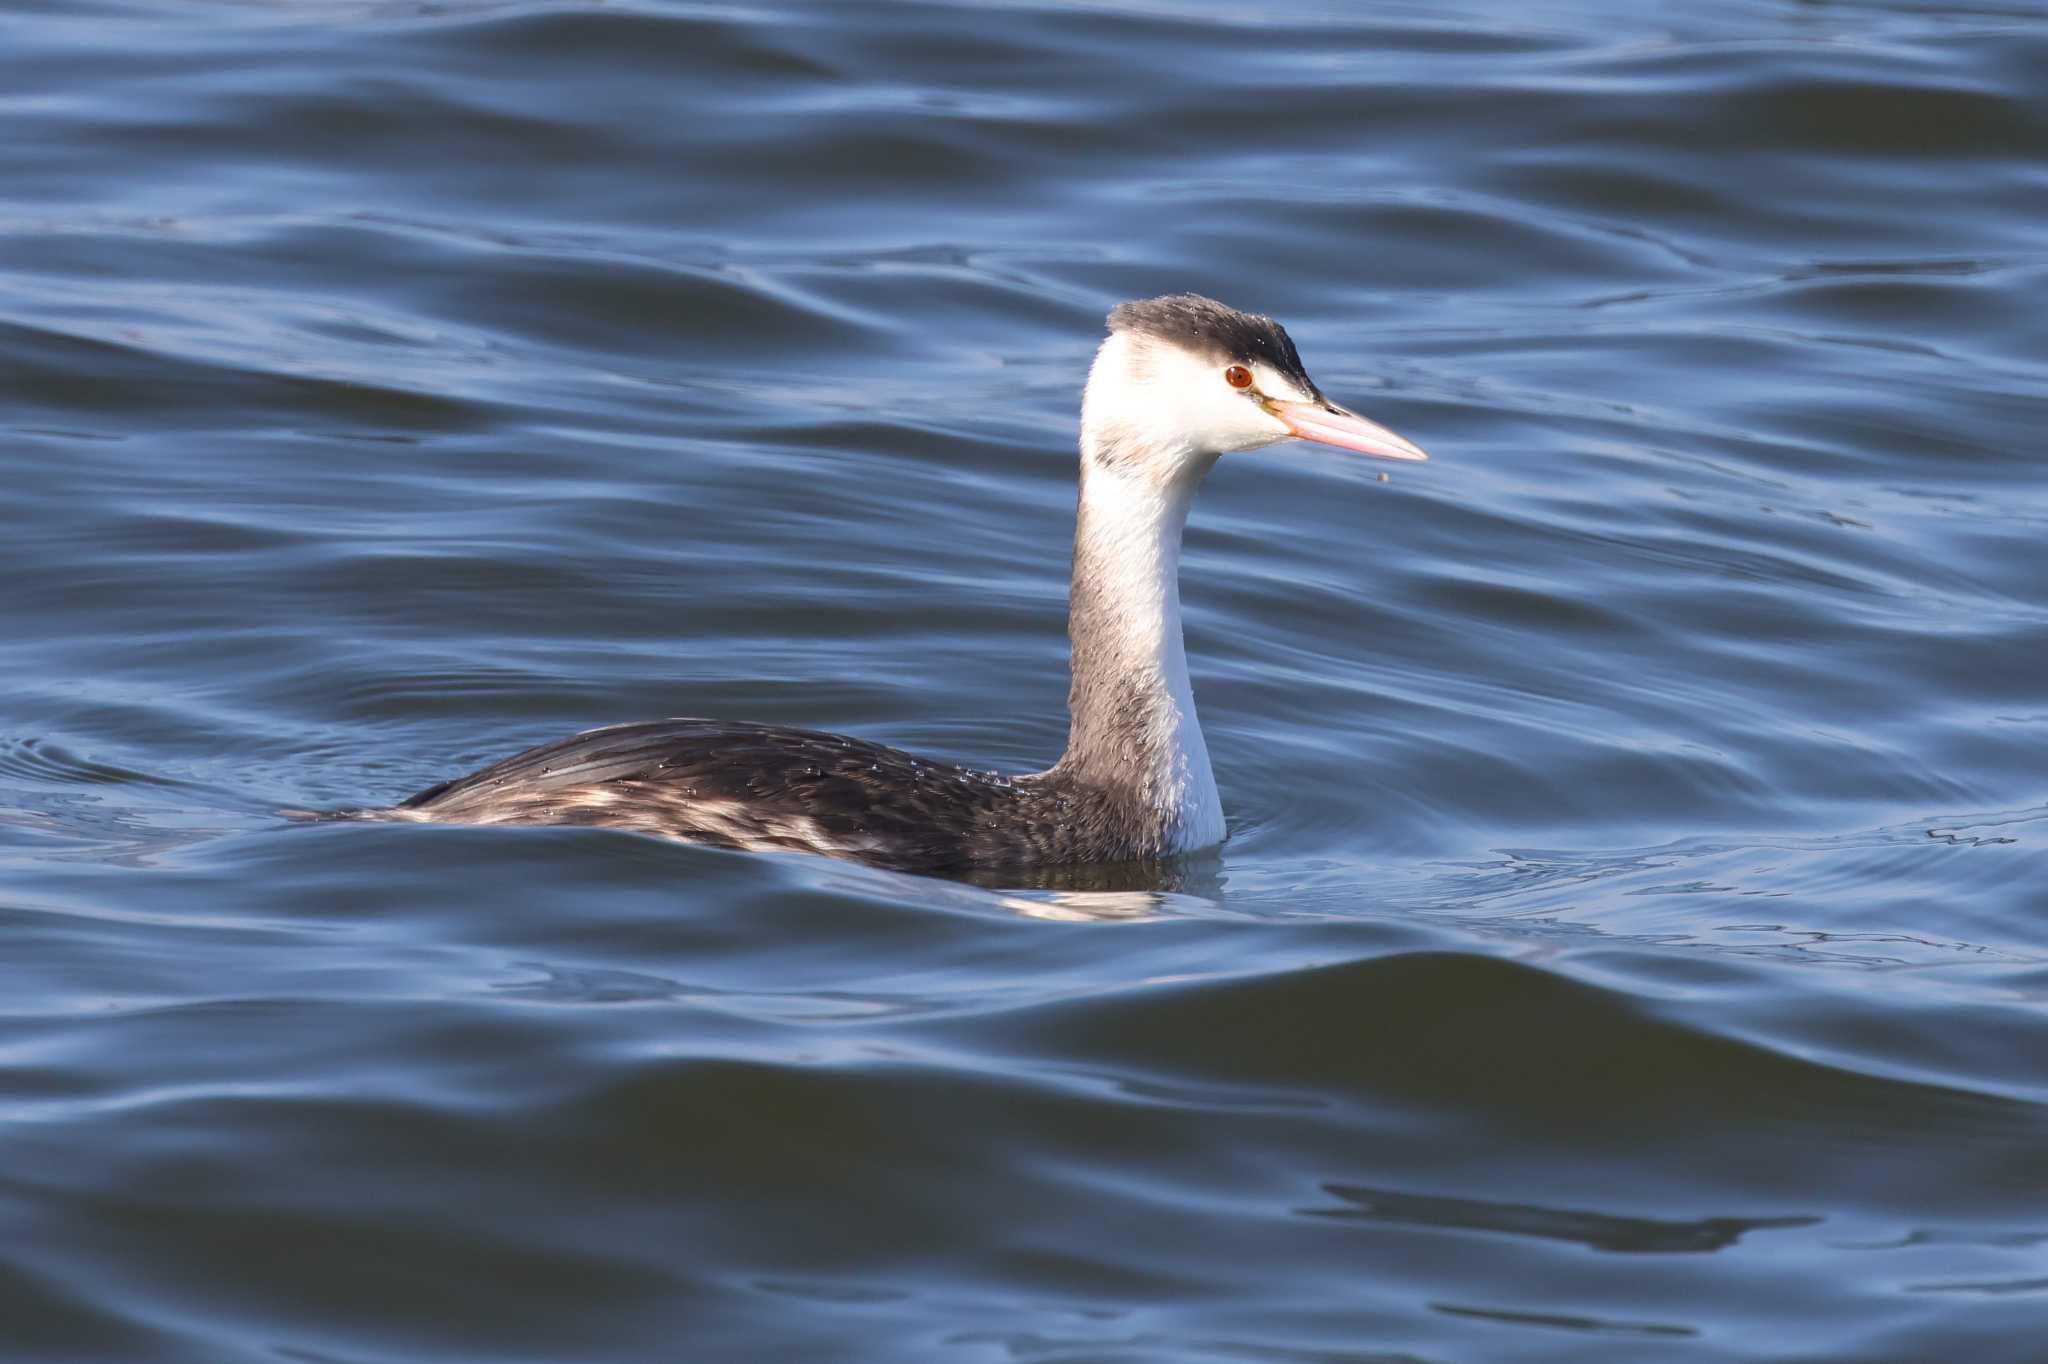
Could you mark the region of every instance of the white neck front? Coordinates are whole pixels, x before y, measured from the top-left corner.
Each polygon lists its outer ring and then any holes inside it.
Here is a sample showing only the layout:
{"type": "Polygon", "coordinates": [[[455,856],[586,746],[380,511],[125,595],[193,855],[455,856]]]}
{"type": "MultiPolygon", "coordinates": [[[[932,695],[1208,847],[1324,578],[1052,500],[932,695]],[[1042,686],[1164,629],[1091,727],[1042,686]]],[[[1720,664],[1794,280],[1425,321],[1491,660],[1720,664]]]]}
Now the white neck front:
{"type": "Polygon", "coordinates": [[[1182,534],[1196,488],[1214,457],[1194,460],[1167,479],[1156,476],[1160,466],[1097,438],[1085,425],[1070,607],[1072,667],[1070,744],[1058,768],[1090,782],[1126,791],[1157,818],[1162,852],[1186,852],[1222,841],[1225,827],[1210,760],[1198,722],[1188,675],[1180,611],[1178,568],[1182,534]]]}

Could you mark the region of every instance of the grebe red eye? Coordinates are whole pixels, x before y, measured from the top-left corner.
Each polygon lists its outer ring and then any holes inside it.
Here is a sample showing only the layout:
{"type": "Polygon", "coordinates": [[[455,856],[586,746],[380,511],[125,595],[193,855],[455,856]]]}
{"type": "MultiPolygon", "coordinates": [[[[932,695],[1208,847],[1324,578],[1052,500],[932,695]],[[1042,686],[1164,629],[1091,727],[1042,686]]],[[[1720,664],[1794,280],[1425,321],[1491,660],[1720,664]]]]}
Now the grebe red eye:
{"type": "Polygon", "coordinates": [[[1249,369],[1242,365],[1233,365],[1224,370],[1224,376],[1228,384],[1234,388],[1242,390],[1250,387],[1253,381],[1253,377],[1249,369]]]}

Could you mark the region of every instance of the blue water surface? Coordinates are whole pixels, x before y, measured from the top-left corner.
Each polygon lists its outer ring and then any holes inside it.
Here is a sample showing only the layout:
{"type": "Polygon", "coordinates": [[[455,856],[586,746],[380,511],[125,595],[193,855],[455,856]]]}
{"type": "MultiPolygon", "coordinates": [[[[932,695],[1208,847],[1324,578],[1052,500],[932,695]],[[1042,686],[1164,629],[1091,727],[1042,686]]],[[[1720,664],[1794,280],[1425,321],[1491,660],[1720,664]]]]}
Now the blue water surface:
{"type": "Polygon", "coordinates": [[[2048,12],[2033,4],[1739,3],[464,3],[58,0],[0,14],[0,1358],[350,1364],[533,1361],[2015,1361],[2048,1359],[2048,307],[2048,12]],[[1196,507],[1183,568],[1193,679],[1233,832],[1225,847],[1132,884],[955,884],[807,857],[713,852],[611,831],[290,823],[278,811],[382,804],[523,746],[603,723],[694,713],[834,729],[982,766],[1042,767],[1065,740],[1065,593],[1078,391],[1110,305],[1187,288],[1283,319],[1323,388],[1428,447],[1429,465],[1381,466],[1301,444],[1225,459],[1196,507]]]}

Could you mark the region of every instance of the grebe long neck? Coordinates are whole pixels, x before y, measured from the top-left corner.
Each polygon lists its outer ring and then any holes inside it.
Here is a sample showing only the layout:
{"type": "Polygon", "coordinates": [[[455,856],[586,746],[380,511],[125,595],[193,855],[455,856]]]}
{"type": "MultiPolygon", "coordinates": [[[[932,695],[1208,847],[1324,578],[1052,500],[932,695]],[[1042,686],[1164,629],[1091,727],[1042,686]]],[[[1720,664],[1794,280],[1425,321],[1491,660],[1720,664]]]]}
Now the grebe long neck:
{"type": "Polygon", "coordinates": [[[1225,832],[1220,801],[1192,697],[1182,631],[1178,579],[1182,534],[1197,486],[1215,457],[1198,457],[1162,480],[1158,465],[1129,457],[1114,439],[1106,439],[1085,421],[1070,603],[1071,672],[1069,744],[1056,771],[1113,794],[1128,818],[1165,852],[1186,851],[1220,842],[1225,832]]]}

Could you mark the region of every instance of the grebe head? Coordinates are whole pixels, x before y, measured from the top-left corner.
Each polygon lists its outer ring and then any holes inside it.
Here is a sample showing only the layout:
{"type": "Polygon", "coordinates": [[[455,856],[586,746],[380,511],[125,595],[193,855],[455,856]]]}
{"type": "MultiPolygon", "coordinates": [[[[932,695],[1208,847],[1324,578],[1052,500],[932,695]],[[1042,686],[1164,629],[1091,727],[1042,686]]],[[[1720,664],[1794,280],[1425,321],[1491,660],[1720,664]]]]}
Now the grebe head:
{"type": "Polygon", "coordinates": [[[1271,318],[1241,312],[1199,295],[1183,294],[1121,304],[1108,317],[1110,331],[1093,364],[1083,402],[1083,456],[1091,464],[1169,484],[1199,479],[1219,456],[1298,438],[1388,458],[1423,461],[1428,456],[1409,441],[1328,400],[1309,377],[1287,332],[1271,318]]]}

